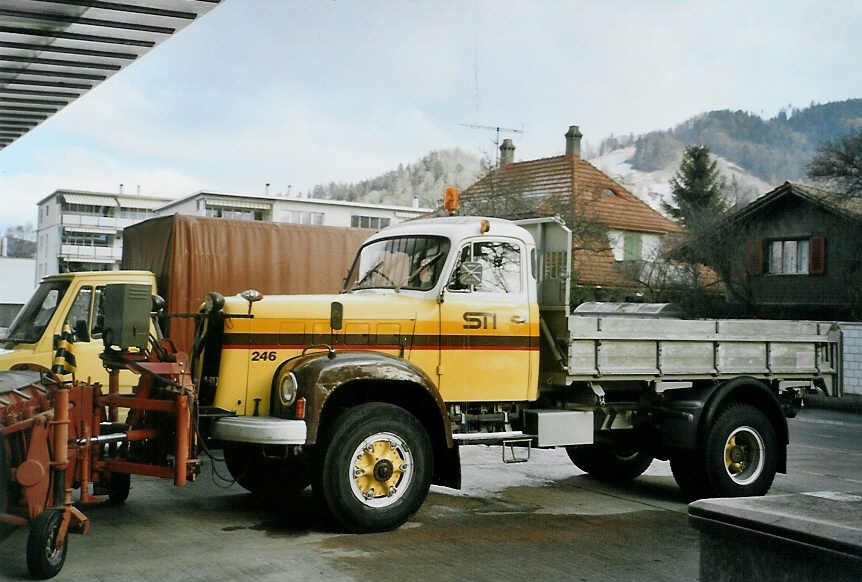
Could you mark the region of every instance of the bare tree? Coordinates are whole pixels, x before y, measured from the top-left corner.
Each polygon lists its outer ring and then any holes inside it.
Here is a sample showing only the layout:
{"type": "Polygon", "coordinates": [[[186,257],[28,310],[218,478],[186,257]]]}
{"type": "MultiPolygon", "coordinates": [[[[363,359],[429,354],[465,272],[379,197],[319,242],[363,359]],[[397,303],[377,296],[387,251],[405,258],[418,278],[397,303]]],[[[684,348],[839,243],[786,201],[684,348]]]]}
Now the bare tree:
{"type": "Polygon", "coordinates": [[[848,135],[838,140],[826,143],[820,146],[817,153],[809,162],[806,167],[806,173],[809,178],[823,183],[831,190],[841,193],[846,197],[862,197],[862,130],[855,134],[848,135]]]}

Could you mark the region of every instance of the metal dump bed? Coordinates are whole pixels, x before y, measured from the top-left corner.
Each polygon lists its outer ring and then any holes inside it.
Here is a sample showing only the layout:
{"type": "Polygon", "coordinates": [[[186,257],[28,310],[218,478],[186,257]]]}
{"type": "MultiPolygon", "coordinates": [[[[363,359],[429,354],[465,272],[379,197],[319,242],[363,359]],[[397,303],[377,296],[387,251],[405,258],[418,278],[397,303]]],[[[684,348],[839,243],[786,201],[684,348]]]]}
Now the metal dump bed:
{"type": "Polygon", "coordinates": [[[767,320],[683,320],[670,304],[584,303],[572,311],[569,305],[572,234],[558,217],[516,221],[533,234],[537,249],[536,271],[542,328],[541,384],[567,385],[577,381],[606,382],[631,380],[654,381],[657,389],[669,387],[668,383],[747,376],[768,380],[791,381],[798,385],[814,381],[830,395],[836,395],[839,360],[840,330],[831,322],[767,320]]]}
{"type": "Polygon", "coordinates": [[[687,320],[672,318],[640,318],[632,316],[588,316],[575,314],[568,317],[569,341],[567,353],[567,381],[606,379],[639,379],[667,381],[684,381],[707,378],[719,379],[745,375],[764,379],[783,380],[805,380],[822,378],[830,395],[837,372],[838,329],[833,324],[820,322],[761,320],[687,320]]]}

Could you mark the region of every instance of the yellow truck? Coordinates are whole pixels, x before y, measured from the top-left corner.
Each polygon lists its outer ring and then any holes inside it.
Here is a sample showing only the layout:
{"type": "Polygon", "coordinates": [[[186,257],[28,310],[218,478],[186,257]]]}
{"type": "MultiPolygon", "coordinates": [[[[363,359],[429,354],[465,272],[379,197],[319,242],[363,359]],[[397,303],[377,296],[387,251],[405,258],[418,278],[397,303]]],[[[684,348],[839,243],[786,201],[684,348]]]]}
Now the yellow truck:
{"type": "Polygon", "coordinates": [[[381,531],[399,526],[423,503],[431,483],[457,488],[460,484],[459,446],[472,443],[503,444],[505,461],[524,461],[531,447],[565,447],[575,465],[602,480],[630,480],[644,472],[654,458],[669,459],[675,480],[690,497],[763,495],[778,472],[786,472],[787,417],[795,413],[805,389],[834,394],[838,337],[829,323],[786,321],[687,320],[664,316],[654,305],[622,306],[585,313],[569,308],[571,232],[556,220],[510,221],[477,217],[445,217],[411,221],[375,233],[360,247],[341,294],[265,296],[253,289],[228,298],[212,291],[203,306],[192,358],[199,394],[199,418],[204,436],[223,445],[226,464],[236,481],[250,490],[283,496],[311,484],[346,531],[381,531]]]}
{"type": "MultiPolygon", "coordinates": [[[[106,285],[121,283],[149,286],[155,295],[156,283],[153,273],[145,271],[95,271],[58,274],[43,278],[33,295],[16,317],[5,336],[0,339],[0,370],[6,370],[17,364],[29,363],[51,368],[53,363],[58,340],[64,332],[71,333],[71,340],[75,345],[77,377],[108,385],[108,375],[99,356],[104,351],[102,305],[102,291],[106,285]]],[[[120,374],[120,386],[127,391],[137,382],[137,378],[129,372],[125,371],[120,374]]]]}
{"type": "MultiPolygon", "coordinates": [[[[351,256],[371,231],[367,230],[305,225],[283,224],[172,215],[144,221],[124,229],[123,270],[65,273],[45,277],[0,342],[0,370],[6,370],[17,364],[31,363],[51,368],[55,353],[55,342],[67,325],[76,358],[76,378],[108,385],[108,374],[99,357],[104,348],[103,338],[102,291],[107,284],[145,285],[164,298],[174,313],[196,312],[208,290],[214,287],[233,293],[253,284],[266,292],[316,292],[324,290],[337,290],[350,263],[351,256]],[[275,253],[296,253],[302,260],[273,271],[271,265],[258,260],[260,254],[275,253]],[[220,256],[220,249],[230,248],[229,256],[220,256]],[[334,258],[324,262],[321,257],[325,253],[334,258]]],[[[189,352],[194,334],[192,318],[173,318],[170,336],[179,349],[189,352]]],[[[134,374],[124,370],[120,375],[120,389],[127,393],[138,380],[134,374]]]]}

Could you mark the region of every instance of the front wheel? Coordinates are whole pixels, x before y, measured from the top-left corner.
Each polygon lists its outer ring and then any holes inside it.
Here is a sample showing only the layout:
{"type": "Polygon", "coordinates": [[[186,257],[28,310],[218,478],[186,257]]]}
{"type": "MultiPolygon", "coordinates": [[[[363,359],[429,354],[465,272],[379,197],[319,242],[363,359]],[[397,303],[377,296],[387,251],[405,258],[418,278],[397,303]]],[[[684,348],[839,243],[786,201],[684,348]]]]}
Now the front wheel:
{"type": "Polygon", "coordinates": [[[56,576],[64,565],[68,547],[68,536],[66,536],[61,545],[56,548],[56,543],[63,517],[63,511],[51,509],[42,512],[32,521],[27,543],[27,565],[31,576],[37,579],[47,579],[56,576]]]}
{"type": "Polygon", "coordinates": [[[320,469],[320,487],[325,501],[331,513],[344,529],[351,532],[373,532],[391,530],[403,524],[424,502],[430,486],[433,458],[430,440],[424,428],[414,416],[400,407],[383,403],[369,403],[352,408],[338,417],[338,424],[327,438],[320,469]]]}
{"type": "Polygon", "coordinates": [[[774,480],[777,464],[777,438],[772,424],[762,411],[753,406],[745,404],[735,404],[723,411],[708,432],[704,454],[704,465],[708,487],[705,493],[711,496],[724,497],[758,496],[766,493],[774,480]]]}
{"type": "Polygon", "coordinates": [[[641,475],[652,463],[653,457],[638,450],[614,446],[596,444],[584,446],[567,446],[566,451],[572,462],[579,468],[594,477],[602,481],[612,482],[629,481],[641,475]]]}

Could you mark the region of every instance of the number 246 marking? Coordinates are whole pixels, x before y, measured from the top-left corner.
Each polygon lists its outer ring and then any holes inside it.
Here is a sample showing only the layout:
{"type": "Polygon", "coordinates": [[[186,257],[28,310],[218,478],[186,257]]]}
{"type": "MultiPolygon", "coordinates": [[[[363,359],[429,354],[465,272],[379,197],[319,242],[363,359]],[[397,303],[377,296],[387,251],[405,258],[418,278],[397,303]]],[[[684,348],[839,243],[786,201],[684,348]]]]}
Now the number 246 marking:
{"type": "Polygon", "coordinates": [[[274,361],[277,359],[277,355],[275,351],[252,351],[251,356],[251,361],[255,362],[270,361],[274,361]]]}

